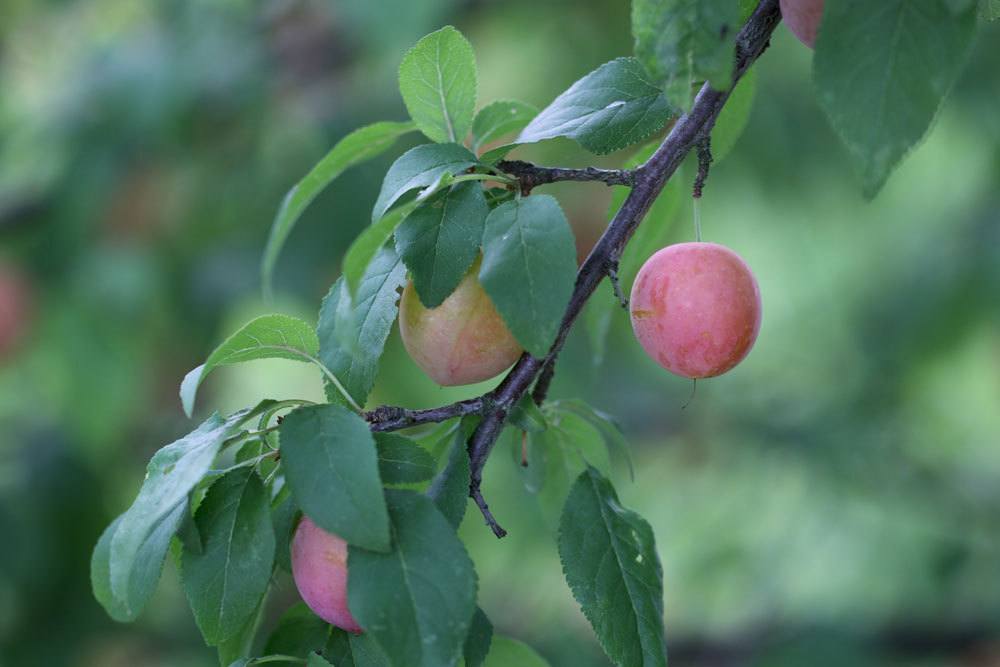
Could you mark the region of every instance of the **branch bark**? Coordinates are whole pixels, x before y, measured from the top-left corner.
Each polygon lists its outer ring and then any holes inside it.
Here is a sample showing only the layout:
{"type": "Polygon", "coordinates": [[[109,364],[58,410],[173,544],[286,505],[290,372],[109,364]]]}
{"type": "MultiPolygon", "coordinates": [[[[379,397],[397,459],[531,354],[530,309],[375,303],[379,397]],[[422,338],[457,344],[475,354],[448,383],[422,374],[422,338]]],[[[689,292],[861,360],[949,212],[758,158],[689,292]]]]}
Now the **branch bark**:
{"type": "Polygon", "coordinates": [[[524,354],[494,390],[478,398],[427,411],[406,411],[400,408],[383,419],[369,420],[376,430],[390,430],[465,414],[480,414],[483,418],[467,443],[471,472],[470,497],[474,499],[495,534],[501,538],[507,533],[496,521],[482,496],[481,488],[483,468],[502,430],[509,411],[536,382],[533,395],[536,401],[544,399],[554,371],[554,364],[570,330],[588,300],[607,273],[607,266],[618,257],[670,177],[702,137],[708,135],[734,86],[769,44],[770,36],[780,20],[779,0],[762,0],[736,38],[736,61],[732,84],[728,90],[718,91],[705,84],[698,93],[689,112],[678,120],[659,147],[646,163],[631,171],[598,170],[594,169],[572,170],[537,167],[524,162],[507,161],[497,167],[521,179],[522,189],[558,180],[592,180],[633,186],[631,192],[578,271],[575,286],[553,345],[543,359],[524,354]]]}

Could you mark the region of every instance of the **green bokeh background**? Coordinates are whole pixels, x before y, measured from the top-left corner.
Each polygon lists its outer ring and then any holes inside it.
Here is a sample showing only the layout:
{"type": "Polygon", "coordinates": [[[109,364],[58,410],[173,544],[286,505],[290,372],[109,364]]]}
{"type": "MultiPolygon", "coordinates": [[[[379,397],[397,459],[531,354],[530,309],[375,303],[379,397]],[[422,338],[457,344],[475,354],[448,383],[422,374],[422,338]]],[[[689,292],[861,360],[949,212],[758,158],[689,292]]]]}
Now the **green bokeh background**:
{"type": "MultiPolygon", "coordinates": [[[[5,0],[0,10],[0,267],[26,284],[32,301],[20,341],[0,361],[0,666],[209,666],[215,657],[201,642],[171,566],[141,622],[123,627],[110,621],[89,594],[89,552],[105,524],[131,501],[150,453],[190,429],[177,400],[177,383],[219,340],[252,316],[273,309],[314,319],[320,299],[337,275],[345,246],[363,228],[389,157],[350,171],[315,202],[293,235],[278,267],[278,303],[260,302],[257,266],[269,225],[284,192],[340,137],[361,123],[404,117],[394,71],[404,51],[424,33],[450,22],[465,32],[478,52],[481,103],[512,96],[542,106],[593,66],[630,51],[627,2],[497,0],[209,0],[177,2],[5,0]]],[[[1000,24],[981,32],[971,62],[926,142],[914,151],[874,202],[864,202],[851,166],[816,103],[810,80],[811,55],[781,27],[758,69],[758,98],[745,136],[712,173],[701,209],[705,238],[734,247],[756,270],[764,299],[764,322],[756,349],[735,372],[703,383],[685,410],[691,387],[645,359],[622,315],[616,317],[603,363],[596,365],[582,330],[574,333],[560,361],[553,397],[580,396],[619,418],[633,445],[637,474],[615,478],[623,502],[645,516],[655,529],[664,570],[666,619],[672,666],[1000,665],[1000,68],[1000,24]]],[[[480,571],[482,604],[499,631],[531,643],[556,666],[608,665],[562,580],[550,515],[525,491],[511,457],[499,448],[486,470],[486,495],[511,535],[498,543],[471,510],[461,530],[480,571]]],[[[262,397],[321,396],[320,377],[304,365],[275,360],[219,370],[205,385],[198,411],[237,409],[262,397]]],[[[373,401],[427,406],[478,393],[482,388],[437,388],[409,361],[393,333],[373,401]]],[[[583,249],[606,223],[610,192],[597,183],[547,188],[561,198],[583,249]]],[[[585,165],[594,160],[568,141],[523,150],[523,156],[549,164],[585,165]]],[[[279,578],[269,621],[295,598],[289,579],[279,578]]],[[[670,224],[676,241],[693,237],[688,203],[670,224]]],[[[600,159],[602,165],[620,165],[628,153],[600,159]]]]}

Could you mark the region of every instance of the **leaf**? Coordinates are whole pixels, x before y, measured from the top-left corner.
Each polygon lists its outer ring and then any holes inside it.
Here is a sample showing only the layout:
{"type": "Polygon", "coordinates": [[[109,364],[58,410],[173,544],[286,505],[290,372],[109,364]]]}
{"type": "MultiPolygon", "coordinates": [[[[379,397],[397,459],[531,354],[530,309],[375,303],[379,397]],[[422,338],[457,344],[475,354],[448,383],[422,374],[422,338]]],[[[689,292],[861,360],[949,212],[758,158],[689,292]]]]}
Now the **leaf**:
{"type": "Polygon", "coordinates": [[[525,394],[511,410],[508,417],[509,423],[522,431],[533,432],[539,432],[544,431],[547,427],[547,423],[545,417],[532,398],[529,394],[525,394]]]}
{"type": "Polygon", "coordinates": [[[618,422],[610,415],[592,407],[580,399],[563,399],[554,403],[553,407],[558,410],[574,414],[584,419],[600,432],[610,453],[615,454],[626,462],[630,477],[634,482],[634,467],[629,446],[618,422]]]}
{"type": "Polygon", "coordinates": [[[478,423],[478,419],[473,417],[462,418],[460,427],[454,433],[447,463],[444,468],[434,479],[427,492],[428,496],[433,499],[438,509],[456,530],[460,526],[468,504],[470,479],[470,465],[466,448],[466,443],[478,423]]]}
{"type": "Polygon", "coordinates": [[[382,248],[364,274],[353,303],[343,279],[336,281],[322,302],[317,329],[319,340],[319,358],[341,383],[357,404],[363,405],[374,386],[383,350],[398,311],[398,292],[405,284],[405,268],[392,248],[382,248]]]}
{"type": "Polygon", "coordinates": [[[499,636],[493,639],[492,647],[482,667],[510,667],[514,666],[521,667],[549,667],[549,663],[530,647],[519,641],[507,637],[499,636]]]}
{"type": "Polygon", "coordinates": [[[534,106],[516,100],[498,100],[484,107],[476,114],[472,127],[473,140],[472,145],[474,151],[478,153],[486,145],[521,130],[537,115],[538,111],[534,106]]]}
{"type": "Polygon", "coordinates": [[[204,547],[202,554],[184,551],[182,563],[182,583],[200,629],[208,645],[216,645],[233,637],[254,615],[268,586],[274,562],[275,538],[271,521],[269,497],[263,483],[251,466],[230,471],[211,486],[195,517],[204,547]]]}
{"type": "Polygon", "coordinates": [[[478,278],[506,324],[519,343],[532,355],[539,358],[544,356],[555,339],[563,314],[573,290],[577,268],[575,242],[567,220],[556,200],[549,195],[535,195],[506,202],[492,210],[487,220],[484,242],[484,256],[478,278]]]}
{"type": "Polygon", "coordinates": [[[666,650],[663,627],[662,574],[651,528],[640,516],[622,507],[610,482],[592,467],[588,467],[579,477],[573,486],[561,518],[558,546],[566,580],[606,653],[616,665],[666,666],[666,650]]]}
{"type": "Polygon", "coordinates": [[[995,21],[1000,19],[1000,0],[980,0],[979,5],[979,14],[982,19],[989,21],[995,21]]]}
{"type": "Polygon", "coordinates": [[[665,81],[666,98],[676,107],[687,110],[692,100],[692,85],[697,81],[707,80],[716,90],[726,90],[731,86],[734,61],[735,38],[740,26],[740,6],[732,0],[632,0],[632,25],[636,57],[656,81],[665,81]]]}
{"type": "Polygon", "coordinates": [[[421,131],[432,141],[439,143],[463,141],[471,126],[476,102],[477,74],[475,57],[472,47],[462,34],[452,26],[447,26],[420,39],[404,56],[399,69],[399,88],[408,112],[421,131]]]}
{"type": "Polygon", "coordinates": [[[419,145],[408,151],[395,161],[386,174],[372,214],[372,223],[378,222],[392,205],[402,196],[413,189],[427,187],[433,185],[446,175],[456,175],[477,164],[476,156],[463,146],[456,143],[419,145]]]}
{"type": "Polygon", "coordinates": [[[268,638],[264,650],[264,655],[278,654],[304,658],[311,652],[323,650],[334,631],[332,627],[313,613],[305,603],[300,602],[288,608],[280,618],[276,627],[268,638]]]}
{"type": "Polygon", "coordinates": [[[275,557],[276,563],[286,571],[291,573],[291,565],[290,544],[300,511],[286,484],[272,501],[271,506],[272,523],[276,541],[276,552],[275,557]]]}
{"type": "Polygon", "coordinates": [[[436,308],[453,292],[479,254],[486,219],[489,211],[482,187],[476,181],[456,184],[441,200],[420,207],[408,216],[395,231],[396,248],[410,272],[418,295],[422,303],[429,308],[436,308]]]}
{"type": "Polygon", "coordinates": [[[181,384],[180,395],[185,412],[190,417],[192,413],[197,390],[204,378],[216,367],[258,359],[277,358],[313,362],[319,346],[314,329],[303,320],[279,314],[272,314],[259,317],[249,322],[219,345],[209,356],[205,363],[189,372],[181,384]]]}
{"type": "Polygon", "coordinates": [[[381,478],[384,484],[403,484],[423,482],[431,479],[434,475],[434,461],[429,453],[409,438],[394,433],[374,433],[378,456],[378,465],[381,478]]]}
{"type": "Polygon", "coordinates": [[[384,653],[369,634],[355,635],[351,634],[349,637],[349,645],[351,650],[353,662],[353,666],[348,663],[343,667],[389,667],[390,663],[384,653]]]}
{"type": "Polygon", "coordinates": [[[327,404],[300,408],[286,415],[280,427],[281,457],[287,483],[298,505],[320,528],[337,535],[349,543],[378,551],[387,551],[390,545],[389,523],[378,470],[375,444],[367,423],[361,417],[341,405],[327,404]]]}
{"type": "Polygon", "coordinates": [[[619,58],[601,66],[575,83],[535,117],[521,133],[516,141],[523,144],[559,137],[569,137],[580,143],[585,149],[598,154],[608,153],[639,142],[660,129],[674,113],[660,89],[634,58],[619,58]]]}
{"type": "Polygon", "coordinates": [[[730,153],[747,126],[753,106],[756,90],[757,72],[756,68],[751,68],[739,81],[719,114],[711,133],[711,149],[713,161],[717,163],[726,157],[730,153]]]}
{"type": "Polygon", "coordinates": [[[260,600],[257,608],[240,630],[229,639],[219,644],[217,648],[220,663],[223,667],[241,659],[246,659],[250,657],[254,641],[262,620],[267,598],[266,593],[260,600]]]}
{"type": "Polygon", "coordinates": [[[464,644],[463,654],[465,663],[463,667],[481,667],[489,653],[493,634],[493,625],[481,608],[477,607],[472,619],[471,625],[464,644]]]}
{"type": "Polygon", "coordinates": [[[814,59],[814,79],[821,105],[859,170],[865,195],[871,198],[878,192],[899,160],[922,139],[965,62],[972,43],[976,23],[975,8],[971,3],[964,11],[954,13],[945,0],[886,0],[873,5],[863,0],[842,0],[826,7],[814,59]]]}
{"type": "Polygon", "coordinates": [[[434,667],[454,664],[462,650],[475,608],[476,578],[472,563],[453,528],[426,496],[409,491],[389,490],[387,494],[393,537],[393,550],[388,553],[378,553],[354,546],[349,547],[348,574],[348,602],[350,610],[366,633],[370,634],[394,667],[434,667]]]}
{"type": "Polygon", "coordinates": [[[274,268],[283,246],[299,218],[319,193],[348,168],[378,156],[394,145],[399,137],[417,128],[413,122],[380,122],[355,130],[340,140],[286,195],[273,222],[262,260],[261,272],[265,294],[271,294],[274,268]]]}
{"type": "Polygon", "coordinates": [[[316,653],[313,653],[308,656],[306,663],[306,667],[334,667],[333,665],[320,655],[316,653]]]}
{"type": "Polygon", "coordinates": [[[188,495],[208,471],[223,442],[237,433],[241,423],[252,415],[254,411],[242,411],[223,421],[216,413],[191,433],[159,450],[151,459],[141,488],[133,504],[120,518],[109,544],[109,587],[123,617],[134,618],[141,610],[156,583],[149,578],[158,576],[171,537],[180,525],[187,507],[188,495]]]}
{"type": "Polygon", "coordinates": [[[187,504],[181,503],[148,534],[140,545],[134,566],[127,574],[124,595],[120,598],[112,593],[110,574],[110,561],[111,541],[125,515],[118,516],[103,532],[94,550],[91,561],[91,582],[94,596],[113,620],[121,622],[130,622],[136,619],[156,589],[172,536],[187,513],[187,504]]]}
{"type": "Polygon", "coordinates": [[[351,294],[356,293],[359,284],[371,261],[385,245],[401,222],[414,210],[418,207],[421,202],[412,201],[397,208],[385,215],[382,219],[366,228],[352,243],[345,254],[343,264],[343,277],[346,282],[351,294]]]}

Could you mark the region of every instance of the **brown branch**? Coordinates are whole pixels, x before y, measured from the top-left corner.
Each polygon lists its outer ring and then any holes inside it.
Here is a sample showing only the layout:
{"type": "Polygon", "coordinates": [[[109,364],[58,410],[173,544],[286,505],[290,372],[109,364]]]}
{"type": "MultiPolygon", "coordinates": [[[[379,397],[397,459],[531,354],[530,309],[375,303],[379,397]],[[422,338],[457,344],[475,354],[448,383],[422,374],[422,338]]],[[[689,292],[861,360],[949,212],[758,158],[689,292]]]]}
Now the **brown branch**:
{"type": "Polygon", "coordinates": [[[483,417],[467,444],[471,468],[470,494],[496,535],[502,538],[506,533],[493,516],[481,493],[483,468],[503,428],[508,412],[535,382],[533,397],[537,402],[544,399],[554,371],[554,364],[571,328],[588,300],[608,272],[608,267],[616,260],[670,177],[701,138],[709,134],[733,87],[769,44],[770,36],[780,20],[779,0],[762,0],[736,38],[736,62],[732,84],[727,91],[718,91],[705,84],[698,93],[689,112],[678,120],[662,143],[648,161],[635,170],[565,169],[541,167],[518,161],[501,161],[498,168],[518,178],[525,193],[535,186],[560,180],[599,181],[612,185],[630,185],[633,189],[577,272],[575,286],[555,340],[547,355],[542,360],[525,353],[494,390],[478,398],[430,410],[414,411],[384,406],[365,414],[374,430],[392,430],[469,414],[478,414],[483,417]]]}

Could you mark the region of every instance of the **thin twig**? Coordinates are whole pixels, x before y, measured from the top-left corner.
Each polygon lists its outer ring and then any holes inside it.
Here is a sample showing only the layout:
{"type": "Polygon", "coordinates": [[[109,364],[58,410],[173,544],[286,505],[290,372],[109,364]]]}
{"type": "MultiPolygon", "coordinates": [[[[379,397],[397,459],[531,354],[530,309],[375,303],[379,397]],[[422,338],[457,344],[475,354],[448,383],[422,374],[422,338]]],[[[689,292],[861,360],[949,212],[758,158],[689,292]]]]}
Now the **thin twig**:
{"type": "Polygon", "coordinates": [[[412,410],[396,406],[385,405],[377,407],[363,415],[370,425],[372,431],[381,432],[394,431],[423,424],[441,422],[454,418],[482,412],[484,403],[484,397],[477,397],[447,405],[424,410],[412,410]]]}
{"type": "Polygon", "coordinates": [[[635,170],[600,169],[595,167],[579,168],[544,167],[517,160],[504,160],[497,163],[497,169],[516,178],[520,183],[522,194],[527,195],[536,186],[563,181],[573,181],[582,182],[593,181],[602,182],[609,186],[614,185],[633,186],[635,179],[635,170]]]}

